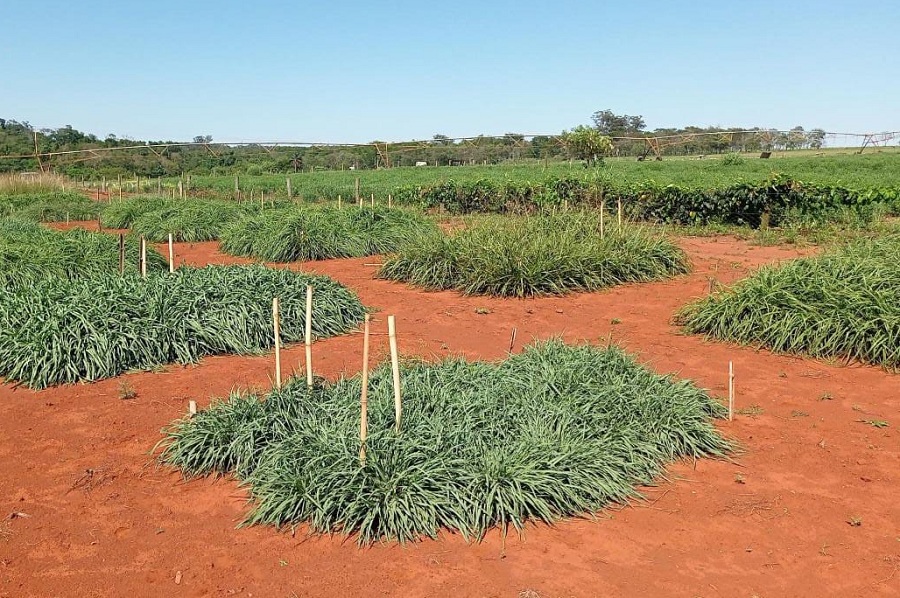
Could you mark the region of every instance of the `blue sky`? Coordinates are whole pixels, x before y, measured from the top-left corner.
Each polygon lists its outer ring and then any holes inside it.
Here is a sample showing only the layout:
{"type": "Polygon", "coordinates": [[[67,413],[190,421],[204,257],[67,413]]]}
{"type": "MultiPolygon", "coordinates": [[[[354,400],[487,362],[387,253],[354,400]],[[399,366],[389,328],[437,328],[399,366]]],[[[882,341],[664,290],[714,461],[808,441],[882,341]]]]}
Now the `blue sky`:
{"type": "Polygon", "coordinates": [[[0,5],[0,117],[26,120],[39,127],[71,126],[103,136],[109,133],[141,139],[185,140],[206,133],[218,140],[353,142],[507,133],[554,133],[588,121],[596,109],[643,115],[649,127],[703,125],[825,128],[830,131],[900,130],[900,1],[790,1],[491,2],[457,1],[374,2],[176,1],[129,2],[8,0],[0,5]]]}

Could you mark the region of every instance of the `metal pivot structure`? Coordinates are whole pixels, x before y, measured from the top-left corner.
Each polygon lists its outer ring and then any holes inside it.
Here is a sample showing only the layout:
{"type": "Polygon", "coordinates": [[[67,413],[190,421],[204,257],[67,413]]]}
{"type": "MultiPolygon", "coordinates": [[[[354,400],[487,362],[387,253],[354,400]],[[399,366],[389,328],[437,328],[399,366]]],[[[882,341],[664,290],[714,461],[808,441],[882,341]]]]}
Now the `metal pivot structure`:
{"type": "Polygon", "coordinates": [[[862,154],[865,148],[869,146],[877,147],[888,143],[897,137],[897,132],[889,132],[887,133],[866,133],[863,137],[863,142],[860,148],[857,152],[857,154],[862,154]]]}

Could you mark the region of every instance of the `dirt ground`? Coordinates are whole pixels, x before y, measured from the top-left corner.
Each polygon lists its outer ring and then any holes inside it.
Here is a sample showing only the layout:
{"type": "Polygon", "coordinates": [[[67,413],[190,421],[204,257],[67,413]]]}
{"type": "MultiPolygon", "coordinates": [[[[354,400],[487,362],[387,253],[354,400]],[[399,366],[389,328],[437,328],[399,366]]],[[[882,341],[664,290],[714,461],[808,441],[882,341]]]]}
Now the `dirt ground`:
{"type": "MultiPolygon", "coordinates": [[[[516,350],[531,339],[559,335],[570,341],[618,342],[654,370],[689,378],[721,397],[725,392],[729,359],[736,365],[737,420],[717,425],[744,448],[733,462],[707,460],[674,464],[658,487],[645,489],[646,501],[602,511],[593,519],[565,520],[554,526],[536,526],[502,544],[497,533],[474,545],[455,535],[405,546],[387,544],[361,549],[351,540],[279,532],[267,527],[235,529],[247,507],[244,493],[230,479],[183,481],[177,473],[157,467],[150,454],[163,426],[186,411],[189,399],[203,406],[235,387],[267,386],[274,369],[271,357],[216,356],[191,367],[173,366],[159,372],[130,374],[99,383],[61,387],[38,392],[0,385],[0,597],[103,596],[507,596],[511,597],[626,596],[778,597],[793,596],[900,596],[900,397],[900,376],[874,368],[781,356],[684,335],[670,321],[678,307],[708,292],[710,277],[729,284],[757,266],[797,256],[797,249],[753,247],[732,238],[683,239],[695,272],[668,282],[624,286],[606,292],[533,300],[464,297],[452,292],[426,293],[401,284],[372,279],[378,258],[324,261],[301,266],[333,277],[357,291],[365,305],[377,308],[376,331],[388,314],[396,314],[401,352],[431,357],[455,353],[472,358],[497,359],[506,353],[513,327],[517,328],[516,350]],[[136,391],[136,399],[120,399],[124,382],[136,391]],[[865,424],[869,419],[889,420],[887,429],[865,424]]],[[[314,344],[314,370],[330,377],[360,369],[361,336],[352,334],[314,344]]],[[[213,243],[177,244],[178,263],[232,263],[213,243]]],[[[302,346],[288,349],[285,362],[302,371],[302,346]]],[[[379,357],[385,355],[386,337],[376,337],[379,357]]]]}

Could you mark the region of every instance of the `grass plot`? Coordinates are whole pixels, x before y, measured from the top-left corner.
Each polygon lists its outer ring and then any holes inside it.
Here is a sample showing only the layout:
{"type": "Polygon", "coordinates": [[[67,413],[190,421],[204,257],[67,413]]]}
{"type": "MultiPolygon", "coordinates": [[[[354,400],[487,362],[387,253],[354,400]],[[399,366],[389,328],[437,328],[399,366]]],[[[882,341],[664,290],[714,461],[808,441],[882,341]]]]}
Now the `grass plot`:
{"type": "Polygon", "coordinates": [[[304,380],[293,378],[287,385],[264,396],[235,393],[192,418],[178,420],[165,430],[159,459],[182,470],[186,477],[232,473],[248,487],[254,504],[244,523],[292,526],[307,523],[314,532],[356,535],[360,544],[389,539],[408,541],[450,529],[476,539],[495,526],[521,528],[529,521],[553,522],[561,518],[594,513],[612,502],[623,502],[638,495],[635,485],[652,484],[672,459],[725,455],[730,447],[711,424],[711,418],[723,416],[723,408],[691,383],[653,374],[616,347],[568,346],[556,340],[535,344],[499,363],[469,362],[454,358],[434,364],[408,363],[402,366],[403,419],[400,433],[396,433],[390,364],[375,368],[369,380],[369,416],[366,463],[360,464],[360,380],[358,376],[307,389],[304,380]]]}

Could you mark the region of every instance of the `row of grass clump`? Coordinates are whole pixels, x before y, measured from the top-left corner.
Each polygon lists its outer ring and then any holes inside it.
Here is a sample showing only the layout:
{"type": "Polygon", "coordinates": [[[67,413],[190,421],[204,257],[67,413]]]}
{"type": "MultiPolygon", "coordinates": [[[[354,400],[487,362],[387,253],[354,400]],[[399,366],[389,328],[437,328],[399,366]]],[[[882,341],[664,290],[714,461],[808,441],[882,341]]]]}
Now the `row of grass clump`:
{"type": "MultiPolygon", "coordinates": [[[[118,240],[109,235],[77,229],[65,232],[55,231],[31,221],[14,218],[1,218],[0,223],[0,287],[26,284],[52,277],[67,279],[81,278],[94,275],[111,275],[118,272],[119,266],[118,240]]],[[[135,236],[126,236],[125,241],[125,272],[138,273],[139,241],[135,236]]],[[[147,269],[152,272],[165,270],[168,266],[162,256],[152,250],[147,253],[147,269]]]]}
{"type": "Polygon", "coordinates": [[[689,332],[704,334],[714,338],[763,347],[779,352],[806,354],[816,357],[855,360],[894,369],[900,368],[900,255],[900,234],[870,239],[858,240],[818,257],[798,259],[781,266],[764,267],[751,276],[682,310],[677,319],[689,332]]]}
{"type": "Polygon", "coordinates": [[[311,207],[292,206],[286,208],[263,211],[234,221],[224,230],[221,238],[223,251],[238,256],[247,256],[271,262],[285,262],[334,258],[358,257],[395,251],[402,245],[423,235],[438,234],[437,226],[422,215],[410,210],[375,207],[340,209],[319,206],[311,207]]]}
{"type": "Polygon", "coordinates": [[[278,296],[281,307],[281,337],[286,343],[303,339],[306,285],[314,286],[313,335],[321,338],[352,330],[362,319],[365,309],[354,293],[329,278],[256,266],[210,266],[203,268],[180,268],[174,273],[151,273],[146,279],[132,272],[121,277],[104,272],[76,277],[50,276],[34,279],[29,285],[7,284],[0,291],[0,377],[38,389],[57,384],[101,380],[135,369],[147,369],[170,363],[189,364],[206,355],[223,353],[254,354],[274,346],[272,323],[272,299],[278,296]]]}
{"type": "Polygon", "coordinates": [[[100,212],[100,205],[81,193],[69,191],[41,191],[9,194],[0,194],[0,217],[11,217],[38,222],[57,222],[95,220],[100,212]]]}
{"type": "Polygon", "coordinates": [[[814,184],[776,175],[763,182],[737,182],[727,186],[704,188],[671,184],[661,185],[650,181],[622,184],[602,176],[592,178],[556,177],[536,182],[486,179],[458,182],[451,180],[425,186],[407,186],[395,190],[395,198],[402,203],[430,208],[440,208],[455,214],[482,213],[525,213],[562,205],[598,207],[602,200],[609,207],[621,201],[629,218],[655,223],[747,225],[758,228],[766,217],[771,225],[778,225],[799,217],[846,218],[845,211],[852,210],[859,219],[870,220],[884,210],[900,213],[900,188],[875,188],[856,190],[836,185],[814,184]]]}
{"type": "Polygon", "coordinates": [[[455,358],[432,364],[407,362],[401,368],[404,403],[401,431],[394,431],[393,389],[389,364],[371,372],[365,464],[360,461],[360,378],[356,376],[307,388],[304,380],[292,378],[283,388],[264,395],[235,393],[193,417],[178,420],[165,430],[159,458],[190,477],[231,473],[247,486],[254,505],[244,523],[280,526],[309,525],[312,532],[355,535],[361,545],[381,540],[410,541],[449,530],[477,540],[493,527],[522,529],[529,521],[553,522],[561,518],[595,513],[610,503],[620,503],[639,496],[636,486],[652,484],[668,463],[679,458],[724,457],[730,448],[710,421],[723,415],[722,407],[694,385],[650,372],[616,347],[569,346],[555,340],[535,344],[499,363],[469,362],[455,358]]]}
{"type": "Polygon", "coordinates": [[[186,199],[173,199],[157,196],[138,196],[123,201],[111,203],[104,207],[102,217],[104,225],[113,228],[129,228],[136,234],[141,235],[152,241],[164,243],[172,233],[174,241],[191,242],[218,240],[222,232],[230,223],[249,213],[263,209],[255,204],[241,204],[234,201],[190,198],[186,199]]]}
{"type": "Polygon", "coordinates": [[[683,251],[660,234],[632,225],[619,227],[607,222],[604,237],[600,233],[600,216],[590,212],[562,212],[520,217],[502,217],[482,218],[453,233],[421,235],[401,246],[398,252],[388,257],[379,270],[378,277],[407,282],[432,290],[456,289],[464,293],[520,297],[563,294],[579,291],[592,291],[628,282],[642,282],[662,279],[688,272],[690,265],[683,251]]]}

